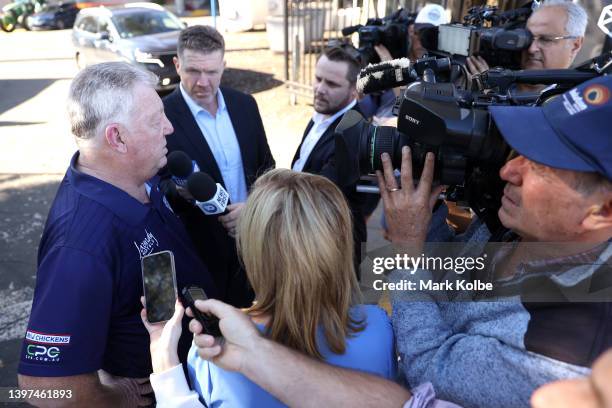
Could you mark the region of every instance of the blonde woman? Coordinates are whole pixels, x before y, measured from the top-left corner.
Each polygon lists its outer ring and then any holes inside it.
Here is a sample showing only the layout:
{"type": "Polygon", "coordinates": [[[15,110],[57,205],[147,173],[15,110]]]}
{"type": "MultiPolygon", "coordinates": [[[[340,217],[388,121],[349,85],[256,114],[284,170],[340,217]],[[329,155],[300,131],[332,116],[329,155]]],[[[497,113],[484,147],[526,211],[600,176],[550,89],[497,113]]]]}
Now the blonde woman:
{"type": "MultiPolygon", "coordinates": [[[[350,211],[340,190],[324,177],[277,168],[266,174],[257,181],[240,217],[237,229],[238,251],[255,293],[255,303],[245,311],[264,334],[271,339],[314,358],[339,366],[363,371],[390,379],[395,378],[396,364],[392,327],[386,313],[376,306],[359,304],[360,294],[354,270],[352,229],[350,211]]],[[[226,371],[198,357],[196,347],[191,348],[188,359],[188,369],[192,387],[209,407],[270,407],[283,406],[278,400],[239,373],[226,371]]],[[[152,378],[153,386],[160,382],[152,378]]],[[[145,323],[150,332],[152,326],[145,323]]]]}

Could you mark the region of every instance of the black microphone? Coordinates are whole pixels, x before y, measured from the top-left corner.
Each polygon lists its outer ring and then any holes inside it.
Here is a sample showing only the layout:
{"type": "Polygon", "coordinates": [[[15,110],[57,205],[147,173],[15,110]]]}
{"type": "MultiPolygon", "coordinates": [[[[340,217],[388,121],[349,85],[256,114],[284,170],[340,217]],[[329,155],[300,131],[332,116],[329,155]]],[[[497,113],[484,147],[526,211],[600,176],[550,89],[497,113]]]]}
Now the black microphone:
{"type": "Polygon", "coordinates": [[[172,176],[173,181],[178,185],[185,188],[187,185],[187,178],[193,173],[199,171],[199,168],[196,162],[191,160],[191,159],[184,151],[173,151],[167,156],[168,168],[172,176]]]}
{"type": "Polygon", "coordinates": [[[397,59],[369,65],[365,68],[361,70],[356,85],[358,92],[366,94],[382,91],[401,86],[414,81],[418,79],[418,75],[414,70],[410,61],[408,58],[397,59]]]}
{"type": "Polygon", "coordinates": [[[203,172],[194,172],[187,178],[187,187],[192,196],[196,199],[196,205],[201,209],[203,213],[207,215],[226,214],[227,212],[226,208],[229,202],[229,195],[220,183],[215,183],[211,176],[203,172]]]}

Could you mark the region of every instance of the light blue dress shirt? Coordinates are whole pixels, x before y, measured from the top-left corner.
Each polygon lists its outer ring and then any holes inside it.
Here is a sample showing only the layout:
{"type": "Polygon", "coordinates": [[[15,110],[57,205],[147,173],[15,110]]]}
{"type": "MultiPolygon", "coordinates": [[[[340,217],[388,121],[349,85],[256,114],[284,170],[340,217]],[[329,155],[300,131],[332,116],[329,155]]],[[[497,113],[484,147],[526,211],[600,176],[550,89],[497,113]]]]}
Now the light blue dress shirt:
{"type": "Polygon", "coordinates": [[[217,93],[218,108],[215,117],[192,99],[180,84],[180,90],[212,153],[223,178],[225,188],[229,194],[231,203],[245,202],[247,198],[247,188],[239,144],[220,88],[217,93]]]}

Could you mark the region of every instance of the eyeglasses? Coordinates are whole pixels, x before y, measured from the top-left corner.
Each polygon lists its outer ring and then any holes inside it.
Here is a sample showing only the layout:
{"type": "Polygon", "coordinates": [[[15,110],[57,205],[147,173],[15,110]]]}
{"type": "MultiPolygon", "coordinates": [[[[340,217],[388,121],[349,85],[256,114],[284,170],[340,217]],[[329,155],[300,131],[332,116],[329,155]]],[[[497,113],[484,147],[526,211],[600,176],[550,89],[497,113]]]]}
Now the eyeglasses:
{"type": "Polygon", "coordinates": [[[551,46],[561,40],[570,39],[574,39],[578,37],[576,36],[569,35],[561,36],[547,36],[549,35],[535,36],[534,34],[533,39],[533,43],[538,42],[542,48],[546,48],[551,46]]]}

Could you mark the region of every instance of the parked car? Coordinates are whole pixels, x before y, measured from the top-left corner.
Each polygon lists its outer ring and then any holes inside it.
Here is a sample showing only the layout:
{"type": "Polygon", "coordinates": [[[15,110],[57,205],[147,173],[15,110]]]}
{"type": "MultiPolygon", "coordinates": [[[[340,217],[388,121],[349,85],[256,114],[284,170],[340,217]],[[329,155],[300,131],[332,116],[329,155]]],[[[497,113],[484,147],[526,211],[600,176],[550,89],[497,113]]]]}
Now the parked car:
{"type": "Polygon", "coordinates": [[[25,29],[29,30],[29,26],[26,23],[27,17],[36,12],[40,11],[46,0],[16,0],[3,6],[0,13],[0,28],[6,32],[12,32],[18,25],[22,25],[25,29]]]}
{"type": "Polygon", "coordinates": [[[31,15],[27,17],[26,25],[32,30],[59,29],[72,28],[79,10],[75,2],[65,2],[67,3],[48,4],[44,6],[40,12],[31,15]]]}
{"type": "Polygon", "coordinates": [[[121,6],[87,8],[80,11],[73,26],[72,39],[76,50],[75,57],[78,66],[82,68],[88,65],[108,61],[125,61],[149,70],[159,77],[158,92],[175,88],[179,81],[172,59],[176,54],[179,33],[186,25],[173,14],[156,4],[150,3],[129,3],[121,6]]]}

